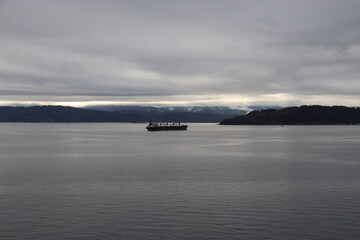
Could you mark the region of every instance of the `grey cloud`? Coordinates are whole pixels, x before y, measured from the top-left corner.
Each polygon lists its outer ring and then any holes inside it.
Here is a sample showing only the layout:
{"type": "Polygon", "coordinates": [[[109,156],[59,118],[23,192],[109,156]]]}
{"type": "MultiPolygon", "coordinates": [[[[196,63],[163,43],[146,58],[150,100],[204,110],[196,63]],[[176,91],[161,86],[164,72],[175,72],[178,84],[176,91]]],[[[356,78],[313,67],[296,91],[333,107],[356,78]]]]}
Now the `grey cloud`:
{"type": "Polygon", "coordinates": [[[335,0],[297,1],[282,0],[274,1],[257,0],[253,1],[217,0],[202,1],[148,0],[62,1],[35,0],[31,1],[0,1],[0,84],[2,95],[8,98],[23,100],[28,96],[32,99],[43,99],[50,94],[59,98],[87,101],[94,99],[108,101],[113,96],[114,101],[123,98],[136,101],[149,99],[153,101],[182,100],[182,96],[187,95],[189,100],[228,95],[255,99],[271,94],[287,94],[300,103],[303,97],[332,96],[330,104],[337,103],[337,98],[352,97],[351,104],[360,92],[359,84],[360,72],[357,67],[360,62],[360,13],[360,2],[353,0],[335,0]]]}

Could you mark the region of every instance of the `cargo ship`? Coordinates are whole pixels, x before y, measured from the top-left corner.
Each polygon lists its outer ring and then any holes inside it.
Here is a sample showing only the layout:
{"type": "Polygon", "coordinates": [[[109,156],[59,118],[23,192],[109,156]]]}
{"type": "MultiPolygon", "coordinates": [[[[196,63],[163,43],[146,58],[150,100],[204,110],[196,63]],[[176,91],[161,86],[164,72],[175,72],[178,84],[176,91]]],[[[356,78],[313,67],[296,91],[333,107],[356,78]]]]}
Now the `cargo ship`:
{"type": "Polygon", "coordinates": [[[146,128],[149,131],[172,131],[187,130],[188,125],[179,123],[180,122],[152,122],[150,121],[146,128]]]}

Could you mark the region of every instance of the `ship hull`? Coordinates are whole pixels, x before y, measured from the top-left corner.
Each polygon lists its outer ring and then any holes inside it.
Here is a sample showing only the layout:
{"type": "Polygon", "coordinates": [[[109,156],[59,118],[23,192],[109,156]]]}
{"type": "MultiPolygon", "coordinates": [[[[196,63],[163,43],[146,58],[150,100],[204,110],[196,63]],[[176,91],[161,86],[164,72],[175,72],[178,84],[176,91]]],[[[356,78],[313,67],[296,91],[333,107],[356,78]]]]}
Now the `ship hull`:
{"type": "Polygon", "coordinates": [[[184,125],[182,126],[163,126],[151,127],[147,127],[145,128],[149,131],[182,131],[187,130],[188,125],[184,125]]]}

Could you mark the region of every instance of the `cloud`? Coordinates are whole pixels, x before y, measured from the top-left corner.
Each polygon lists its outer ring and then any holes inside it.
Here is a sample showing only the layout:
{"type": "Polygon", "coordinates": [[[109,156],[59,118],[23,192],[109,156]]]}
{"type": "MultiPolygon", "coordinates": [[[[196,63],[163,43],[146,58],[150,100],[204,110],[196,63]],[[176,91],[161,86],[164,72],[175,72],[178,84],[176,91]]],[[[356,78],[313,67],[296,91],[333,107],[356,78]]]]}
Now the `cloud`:
{"type": "Polygon", "coordinates": [[[358,12],[360,2],[355,0],[319,0],[306,2],[293,0],[217,1],[187,0],[183,1],[167,0],[123,0],[85,1],[55,0],[11,1],[0,1],[0,101],[43,101],[48,102],[85,101],[118,101],[140,103],[165,103],[236,104],[266,102],[270,104],[318,104],[319,99],[326,99],[328,105],[336,104],[340,101],[347,105],[360,105],[360,72],[358,68],[360,61],[360,16],[358,12]]]}

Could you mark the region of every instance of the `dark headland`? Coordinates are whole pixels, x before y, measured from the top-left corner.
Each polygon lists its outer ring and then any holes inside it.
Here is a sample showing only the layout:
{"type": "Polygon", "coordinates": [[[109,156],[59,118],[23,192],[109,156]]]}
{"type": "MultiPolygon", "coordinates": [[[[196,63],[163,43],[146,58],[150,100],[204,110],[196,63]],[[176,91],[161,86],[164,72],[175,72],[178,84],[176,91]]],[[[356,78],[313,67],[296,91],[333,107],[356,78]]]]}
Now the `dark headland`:
{"type": "Polygon", "coordinates": [[[350,124],[360,124],[360,108],[339,106],[333,106],[331,107],[314,105],[315,106],[289,107],[277,110],[275,109],[270,109],[259,111],[253,111],[245,115],[226,119],[220,122],[221,125],[327,125],[350,124]]]}

